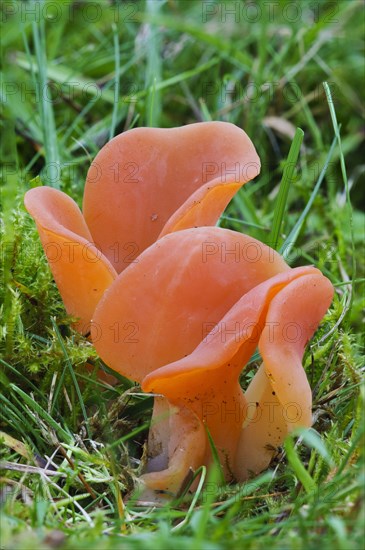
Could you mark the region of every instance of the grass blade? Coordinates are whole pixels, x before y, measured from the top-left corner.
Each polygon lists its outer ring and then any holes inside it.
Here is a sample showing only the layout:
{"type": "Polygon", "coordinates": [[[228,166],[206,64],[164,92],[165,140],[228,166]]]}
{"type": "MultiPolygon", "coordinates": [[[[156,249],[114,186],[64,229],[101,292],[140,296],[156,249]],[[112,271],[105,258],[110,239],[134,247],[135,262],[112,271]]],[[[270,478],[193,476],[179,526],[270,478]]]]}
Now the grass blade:
{"type": "Polygon", "coordinates": [[[112,120],[110,129],[109,140],[113,138],[115,134],[115,129],[117,124],[118,114],[119,89],[120,73],[120,61],[119,40],[117,28],[115,24],[113,24],[114,45],[115,65],[115,78],[114,101],[112,115],[112,120]]]}
{"type": "Polygon", "coordinates": [[[76,377],[74,370],[71,363],[65,346],[61,336],[58,329],[57,325],[54,319],[52,317],[52,324],[58,340],[65,358],[66,363],[71,375],[76,391],[77,395],[85,422],[86,429],[89,437],[91,437],[89,425],[88,421],[88,417],[83,399],[76,377]]]}
{"type": "Polygon", "coordinates": [[[52,427],[62,440],[69,444],[73,443],[71,434],[64,429],[36,402],[29,396],[18,387],[14,384],[10,384],[11,389],[21,397],[28,407],[32,410],[44,420],[51,427],[52,427]]]}
{"type": "Polygon", "coordinates": [[[297,128],[293,141],[291,145],[286,163],[284,168],[278,196],[275,205],[272,229],[269,238],[268,243],[272,248],[277,249],[278,245],[279,237],[285,212],[288,194],[294,171],[298,158],[304,135],[303,129],[297,128]]]}
{"type": "Polygon", "coordinates": [[[295,448],[293,438],[289,435],[284,442],[284,446],[286,453],[288,461],[298,479],[302,484],[307,494],[314,493],[316,488],[316,484],[306,469],[301,461],[297,452],[295,448]]]}
{"type": "Polygon", "coordinates": [[[194,478],[201,474],[200,480],[191,503],[183,521],[172,528],[172,532],[179,530],[188,524],[195,511],[195,506],[202,491],[206,476],[206,466],[202,466],[194,473],[194,478]]]}
{"type": "Polygon", "coordinates": [[[298,220],[288,236],[284,242],[280,249],[280,253],[283,255],[284,259],[288,258],[293,247],[294,247],[302,227],[321,186],[323,180],[332,157],[336,142],[336,138],[333,139],[330,150],[328,154],[325,162],[318,179],[307,203],[298,220]]]}
{"type": "MultiPolygon", "coordinates": [[[[342,177],[344,182],[345,188],[350,232],[352,253],[352,281],[356,279],[356,256],[355,243],[352,208],[346,168],[343,151],[339,125],[338,125],[336,113],[333,100],[328,82],[324,82],[323,85],[325,91],[335,135],[339,146],[340,156],[340,162],[342,177]]],[[[348,310],[350,313],[354,297],[353,286],[354,288],[354,283],[352,282],[351,289],[351,295],[348,310]]]]}
{"type": "Polygon", "coordinates": [[[220,459],[217,448],[216,447],[213,439],[209,430],[207,426],[205,424],[205,427],[208,439],[209,444],[212,454],[214,466],[215,466],[218,478],[218,483],[222,484],[223,486],[225,482],[225,478],[222,465],[220,459]]]}
{"type": "Polygon", "coordinates": [[[42,123],[43,141],[45,152],[45,157],[47,168],[48,179],[47,184],[58,189],[60,186],[59,176],[60,166],[60,162],[57,141],[57,137],[52,103],[47,97],[47,64],[44,22],[42,18],[38,26],[35,22],[32,26],[33,30],[33,37],[37,63],[38,69],[38,92],[40,96],[40,111],[42,123]]]}
{"type": "MultiPolygon", "coordinates": [[[[138,14],[138,20],[157,25],[162,25],[170,29],[177,30],[183,33],[190,35],[204,44],[215,48],[220,55],[229,57],[230,61],[235,63],[247,70],[251,69],[253,62],[252,57],[245,51],[253,39],[251,36],[247,35],[244,43],[236,47],[235,42],[231,40],[223,38],[221,33],[204,32],[202,25],[197,25],[178,17],[165,16],[161,15],[157,17],[150,13],[138,14]]],[[[156,0],[152,0],[152,3],[157,3],[156,0]]]]}
{"type": "MultiPolygon", "coordinates": [[[[161,80],[161,64],[159,31],[155,25],[149,24],[148,27],[147,65],[146,70],[146,80],[145,84],[148,91],[146,103],[146,115],[148,126],[155,127],[159,125],[161,113],[161,95],[156,86],[161,80]]],[[[153,17],[158,17],[162,2],[158,0],[147,0],[146,5],[146,12],[153,17]]]]}

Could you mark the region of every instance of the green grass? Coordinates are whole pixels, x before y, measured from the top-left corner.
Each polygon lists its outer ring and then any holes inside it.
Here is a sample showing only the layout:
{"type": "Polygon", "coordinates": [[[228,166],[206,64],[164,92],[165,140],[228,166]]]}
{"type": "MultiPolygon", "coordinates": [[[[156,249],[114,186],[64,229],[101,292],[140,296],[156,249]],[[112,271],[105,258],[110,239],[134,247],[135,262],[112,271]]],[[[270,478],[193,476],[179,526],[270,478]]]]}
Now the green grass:
{"type": "MultiPolygon", "coordinates": [[[[0,341],[1,424],[1,524],[0,547],[8,549],[189,549],[360,549],[364,547],[364,406],[362,318],[364,303],[364,215],[360,209],[364,185],[363,142],[363,17],[361,1],[317,2],[294,2],[257,3],[261,12],[248,11],[247,2],[154,1],[142,2],[84,2],[72,5],[68,2],[29,2],[25,18],[25,2],[3,1],[2,72],[2,173],[1,196],[3,206],[0,341]],[[87,168],[98,150],[111,137],[131,127],[146,125],[169,127],[210,119],[231,121],[244,128],[252,139],[262,160],[262,174],[238,193],[220,220],[221,226],[245,232],[280,249],[291,266],[315,264],[336,287],[335,300],[305,354],[304,363],[313,392],[314,428],[288,439],[268,470],[245,484],[220,486],[218,472],[204,472],[205,483],[163,508],[137,505],[132,495],[146,459],[145,444],[153,401],[122,376],[114,388],[98,380],[96,370],[105,367],[88,341],[73,331],[50,273],[33,223],[22,205],[24,192],[38,181],[60,188],[81,202],[87,168]],[[48,16],[31,18],[29,8],[48,16]],[[234,16],[225,9],[233,7],[240,10],[234,16]]],[[[259,358],[254,355],[241,380],[245,385],[257,368],[259,358]]]]}

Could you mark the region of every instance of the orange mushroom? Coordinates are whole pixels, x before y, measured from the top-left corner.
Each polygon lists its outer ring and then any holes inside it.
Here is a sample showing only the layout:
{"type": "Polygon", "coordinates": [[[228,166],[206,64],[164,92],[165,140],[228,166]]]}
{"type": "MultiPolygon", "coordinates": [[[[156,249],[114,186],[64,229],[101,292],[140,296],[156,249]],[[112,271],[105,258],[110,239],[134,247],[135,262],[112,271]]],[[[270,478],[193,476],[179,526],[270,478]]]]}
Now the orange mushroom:
{"type": "Polygon", "coordinates": [[[74,327],[82,333],[90,332],[90,321],[96,306],[105,290],[113,281],[117,274],[114,268],[107,259],[93,244],[91,235],[80,210],[74,201],[64,193],[49,187],[37,187],[27,192],[25,196],[25,206],[36,222],[39,235],[53,275],[68,313],[80,319],[74,327]]]}
{"type": "Polygon", "coordinates": [[[214,225],[229,202],[242,185],[257,176],[260,170],[260,160],[251,141],[245,133],[233,124],[222,122],[204,122],[171,129],[139,128],[128,131],[116,137],[103,147],[92,163],[87,176],[83,205],[84,216],[91,233],[101,251],[111,262],[119,273],[124,269],[144,250],[164,234],[188,227],[214,225]]]}
{"type": "Polygon", "coordinates": [[[227,479],[243,479],[268,463],[269,455],[264,450],[270,441],[280,442],[290,428],[289,423],[280,423],[281,417],[269,425],[264,414],[254,426],[256,418],[249,415],[249,404],[238,382],[239,374],[259,344],[268,378],[259,371],[247,392],[249,398],[257,399],[257,407],[263,407],[262,397],[275,390],[278,405],[284,410],[290,401],[295,401],[302,413],[296,424],[310,426],[310,391],[301,363],[304,347],[329,305],[332,297],[332,285],[317,269],[310,267],[290,269],[278,253],[253,238],[228,230],[206,227],[179,231],[162,238],[140,255],[138,262],[121,273],[102,298],[92,319],[99,327],[99,338],[93,342],[99,354],[111,368],[142,384],[143,390],[166,397],[168,402],[159,398],[155,405],[152,434],[150,438],[150,464],[143,478],[148,488],[174,492],[187,475],[188,468],[212,462],[204,427],[208,427],[218,452],[227,479]],[[297,321],[300,333],[294,342],[282,335],[284,328],[289,330],[297,321]],[[244,459],[249,438],[247,434],[257,429],[261,435],[254,436],[252,452],[244,459]],[[267,332],[278,327],[280,334],[267,332]],[[165,417],[171,407],[173,414],[165,417]],[[270,437],[280,431],[280,437],[270,437]]]}
{"type": "Polygon", "coordinates": [[[162,235],[185,228],[201,225],[214,225],[230,200],[240,187],[259,173],[260,163],[253,144],[245,133],[233,124],[221,122],[207,122],[169,129],[139,128],[128,131],[114,138],[102,148],[92,163],[87,175],[82,214],[75,202],[65,194],[49,187],[33,188],[25,194],[25,207],[34,218],[53,274],[68,313],[80,319],[75,328],[83,333],[89,332],[92,313],[105,290],[120,272],[135,262],[139,254],[162,235]]]}
{"type": "Polygon", "coordinates": [[[333,296],[333,287],[329,280],[316,269],[312,273],[294,280],[272,299],[266,316],[265,327],[260,337],[259,348],[263,363],[248,387],[245,396],[255,414],[248,414],[240,436],[234,468],[237,479],[245,479],[252,473],[256,474],[267,467],[275,450],[284,440],[286,435],[299,426],[310,427],[312,422],[311,408],[312,404],[312,393],[302,363],[302,358],[306,345],[311,338],[330,304],[333,296]]]}
{"type": "Polygon", "coordinates": [[[333,289],[329,281],[314,267],[290,269],[278,253],[256,240],[238,233],[213,226],[230,200],[240,187],[259,173],[260,163],[252,143],[243,131],[228,123],[210,122],[165,130],[149,128],[130,130],[115,138],[102,149],[93,162],[87,176],[82,213],[70,197],[49,187],[38,187],[27,192],[25,206],[35,220],[53,274],[68,312],[79,319],[76,328],[83,333],[89,332],[91,321],[97,328],[91,336],[97,351],[109,367],[142,384],[143,389],[156,395],[149,441],[149,463],[142,478],[148,489],[176,493],[190,469],[211,463],[212,458],[206,434],[208,428],[218,452],[227,479],[244,479],[266,467],[272,456],[272,448],[280,444],[293,426],[310,426],[311,393],[301,362],[304,348],[331,302],[333,289]],[[258,346],[264,361],[244,395],[238,381],[240,372],[258,346]],[[290,414],[289,409],[294,404],[297,415],[290,414]]]}

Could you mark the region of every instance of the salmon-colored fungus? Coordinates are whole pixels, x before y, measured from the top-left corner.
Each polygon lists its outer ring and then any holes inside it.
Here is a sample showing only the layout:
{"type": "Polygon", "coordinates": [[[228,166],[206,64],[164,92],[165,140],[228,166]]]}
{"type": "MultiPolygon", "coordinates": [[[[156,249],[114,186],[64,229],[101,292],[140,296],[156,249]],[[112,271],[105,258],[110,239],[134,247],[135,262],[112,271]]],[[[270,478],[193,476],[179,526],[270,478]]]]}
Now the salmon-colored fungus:
{"type": "Polygon", "coordinates": [[[245,132],[232,124],[223,122],[205,122],[170,129],[148,128],[136,128],[120,134],[104,146],[93,161],[87,174],[82,213],[74,201],[63,192],[44,186],[29,190],[25,196],[25,206],[35,220],[51,269],[68,313],[80,319],[75,328],[83,333],[89,332],[91,316],[102,294],[120,272],[133,263],[142,251],[164,234],[190,227],[215,224],[228,203],[241,186],[260,172],[260,162],[254,147],[245,132]]]}
{"type": "Polygon", "coordinates": [[[49,187],[38,187],[27,192],[24,204],[36,222],[42,243],[67,311],[79,319],[75,329],[87,334],[91,321],[98,329],[91,337],[98,353],[110,368],[141,384],[143,390],[156,395],[148,444],[148,465],[142,479],[149,495],[159,491],[174,495],[178,492],[190,470],[213,463],[210,437],[217,451],[226,480],[244,480],[267,467],[276,449],[294,427],[311,425],[311,392],[302,363],[304,350],[331,302],[334,288],[318,269],[310,266],[291,269],[277,252],[251,237],[214,226],[228,203],[241,186],[259,173],[260,163],[254,147],[245,133],[231,123],[210,122],[169,129],[141,128],[128,131],[110,141],[97,155],[88,172],[83,203],[83,214],[70,196],[49,187]],[[244,393],[239,382],[240,373],[258,347],[263,362],[244,393]]]}
{"type": "Polygon", "coordinates": [[[143,479],[148,488],[175,493],[190,469],[203,464],[210,466],[212,456],[207,437],[207,427],[214,442],[227,480],[243,480],[268,466],[274,450],[295,426],[311,426],[311,391],[301,363],[304,348],[330,304],[333,292],[332,284],[314,267],[289,268],[279,254],[259,241],[240,233],[215,227],[203,227],[183,230],[164,236],[142,253],[137,262],[121,273],[99,302],[93,319],[100,329],[94,344],[99,354],[108,365],[125,376],[141,383],[144,391],[159,395],[153,415],[149,452],[150,462],[143,479]],[[240,373],[258,346],[263,360],[263,365],[244,394],[239,383],[240,373]]]}

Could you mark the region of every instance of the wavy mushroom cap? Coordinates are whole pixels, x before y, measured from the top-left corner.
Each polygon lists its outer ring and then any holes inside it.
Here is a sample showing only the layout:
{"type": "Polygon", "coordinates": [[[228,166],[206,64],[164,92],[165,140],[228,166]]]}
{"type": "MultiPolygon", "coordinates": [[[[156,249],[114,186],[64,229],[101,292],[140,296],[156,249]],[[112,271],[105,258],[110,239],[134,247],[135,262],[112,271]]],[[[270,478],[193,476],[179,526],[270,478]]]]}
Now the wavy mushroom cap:
{"type": "Polygon", "coordinates": [[[260,170],[260,160],[251,141],[243,130],[232,124],[224,122],[204,122],[171,129],[147,128],[136,128],[120,134],[104,146],[95,158],[88,172],[84,194],[83,211],[89,229],[96,244],[119,272],[126,268],[138,255],[161,236],[174,231],[196,226],[214,225],[230,200],[242,185],[256,176],[260,170]]]}
{"type": "MultiPolygon", "coordinates": [[[[221,354],[231,346],[220,338],[212,346],[209,339],[212,329],[223,319],[227,326],[228,335],[232,333],[232,322],[224,316],[244,296],[253,292],[257,285],[281,273],[285,281],[291,271],[279,254],[257,240],[230,230],[206,227],[181,231],[167,235],[149,247],[128,269],[121,273],[102,298],[92,319],[98,331],[94,343],[97,352],[111,368],[132,379],[143,383],[144,390],[164,394],[170,401],[190,410],[201,420],[209,415],[208,426],[219,445],[219,452],[229,457],[230,463],[237,444],[242,421],[227,422],[224,427],[224,442],[220,445],[222,440],[220,422],[217,433],[215,418],[221,414],[219,410],[210,415],[210,408],[225,403],[227,411],[235,408],[244,409],[245,400],[238,382],[238,374],[258,344],[252,339],[244,350],[237,349],[232,354],[226,353],[221,361],[221,354]],[[167,380],[161,375],[150,383],[150,378],[155,373],[163,371],[174,361],[188,361],[193,356],[190,372],[174,380],[167,380]],[[206,350],[211,350],[217,369],[203,369],[193,351],[203,342],[206,350]]],[[[239,322],[252,322],[252,315],[261,310],[266,301],[254,298],[247,301],[239,322]]]]}
{"type": "Polygon", "coordinates": [[[74,201],[64,193],[49,187],[38,187],[27,191],[24,201],[26,208],[35,220],[40,238],[44,249],[53,275],[68,313],[79,318],[76,329],[83,333],[90,331],[90,320],[96,306],[107,287],[111,284],[117,275],[112,265],[92,243],[91,235],[80,210],[74,201]]]}
{"type": "Polygon", "coordinates": [[[94,343],[97,352],[110,367],[131,379],[140,382],[154,370],[190,354],[235,303],[245,294],[257,285],[278,273],[290,270],[280,255],[262,243],[250,237],[230,230],[213,227],[204,227],[179,231],[165,236],[145,250],[129,268],[121,273],[105,293],[96,310],[93,319],[98,333],[94,343]]]}
{"type": "Polygon", "coordinates": [[[305,347],[310,340],[331,303],[334,291],[332,283],[317,270],[304,276],[294,280],[275,296],[270,303],[266,317],[265,327],[260,337],[259,350],[264,362],[254,377],[245,394],[250,412],[247,416],[242,430],[235,460],[234,470],[237,479],[242,480],[258,473],[267,467],[276,448],[282,444],[287,434],[297,427],[310,427],[312,423],[312,393],[302,363],[305,347]]]}
{"type": "Polygon", "coordinates": [[[84,195],[84,217],[75,202],[65,194],[50,187],[38,187],[27,192],[25,198],[26,208],[35,220],[53,274],[68,313],[80,319],[74,328],[84,333],[89,332],[91,316],[104,290],[110,285],[116,274],[132,264],[139,254],[154,241],[166,234],[188,227],[214,225],[230,200],[240,187],[259,173],[260,163],[253,145],[245,133],[231,123],[209,122],[169,129],[139,128],[128,131],[116,137],[103,147],[89,168],[84,195]]]}
{"type": "MultiPolygon", "coordinates": [[[[227,478],[245,478],[251,470],[259,467],[259,448],[264,462],[273,454],[263,452],[271,440],[265,418],[258,428],[246,419],[249,404],[239,384],[239,374],[258,345],[265,363],[265,378],[259,373],[247,392],[249,398],[255,397],[259,408],[263,395],[274,392],[278,403],[283,409],[292,398],[303,413],[295,425],[310,426],[311,397],[309,387],[301,362],[304,347],[331,302],[333,290],[331,283],[313,266],[290,269],[276,252],[252,238],[221,228],[199,228],[185,230],[165,236],[146,250],[129,269],[121,273],[104,295],[95,312],[94,320],[99,330],[98,339],[94,341],[98,353],[111,368],[134,380],[141,382],[144,391],[157,393],[168,399],[158,405],[168,411],[168,402],[192,413],[189,421],[193,426],[197,418],[208,427],[219,454],[227,478]],[[241,428],[251,431],[258,429],[250,452],[244,451],[249,443],[241,428]],[[293,341],[290,330],[297,320],[298,339],[293,341]],[[278,327],[279,334],[269,332],[278,327]]],[[[153,429],[156,436],[151,439],[155,463],[164,465],[161,472],[153,472],[153,487],[170,488],[186,475],[186,461],[176,457],[167,443],[173,435],[184,437],[186,452],[196,459],[196,438],[186,439],[187,430],[182,414],[170,418],[170,423],[153,429]]],[[[206,449],[203,462],[208,465],[211,459],[205,435],[200,434],[200,449],[206,449]]],[[[279,440],[289,431],[288,425],[277,422],[272,428],[281,430],[279,440]]],[[[146,484],[152,483],[152,478],[146,474],[146,484]]]]}
{"type": "MultiPolygon", "coordinates": [[[[329,305],[332,285],[319,271],[312,267],[301,267],[281,273],[258,285],[238,300],[193,352],[177,361],[153,371],[145,377],[141,386],[145,391],[164,395],[170,402],[182,404],[194,411],[208,427],[227,473],[234,471],[238,443],[249,405],[252,405],[252,396],[243,395],[239,382],[240,373],[254,352],[258,344],[263,358],[271,389],[279,402],[282,410],[286,410],[288,403],[294,404],[301,412],[294,425],[311,426],[311,393],[301,362],[304,346],[329,305]],[[309,293],[312,283],[317,286],[321,294],[321,300],[315,292],[308,308],[310,315],[299,317],[299,323],[295,314],[303,298],[299,292],[295,295],[295,289],[305,287],[309,293]],[[292,328],[296,327],[295,341],[289,339],[292,328]],[[282,306],[275,312],[277,302],[282,306]]],[[[270,431],[277,435],[277,427],[274,420],[270,431]]],[[[242,477],[240,464],[234,475],[242,477]]],[[[259,408],[259,398],[253,404],[259,408]]]]}

